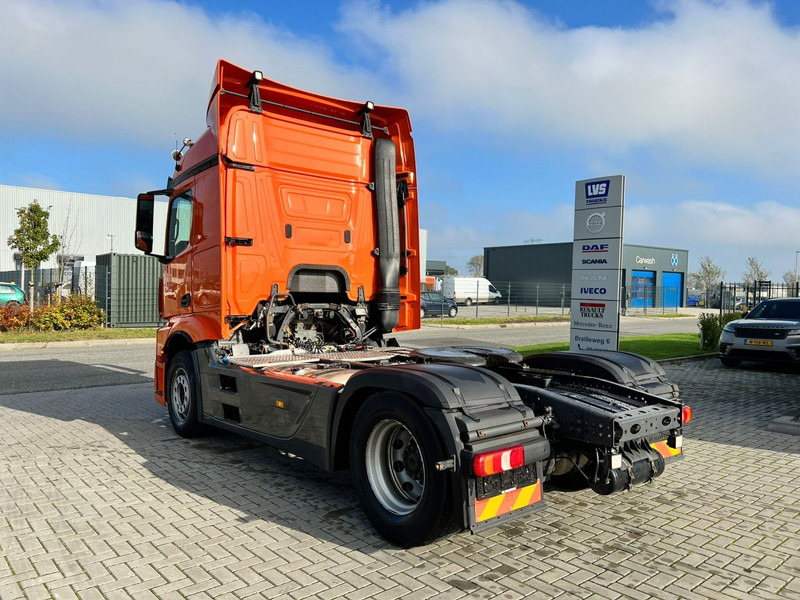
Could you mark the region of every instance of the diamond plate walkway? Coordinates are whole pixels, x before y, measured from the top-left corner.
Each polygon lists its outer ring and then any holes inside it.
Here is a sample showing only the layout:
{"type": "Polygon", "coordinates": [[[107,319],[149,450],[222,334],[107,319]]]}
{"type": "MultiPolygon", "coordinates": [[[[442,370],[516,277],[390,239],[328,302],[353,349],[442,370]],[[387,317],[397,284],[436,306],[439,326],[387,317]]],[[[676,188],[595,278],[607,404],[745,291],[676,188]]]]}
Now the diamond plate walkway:
{"type": "Polygon", "coordinates": [[[478,536],[459,534],[423,548],[400,551],[377,538],[358,507],[348,478],[323,474],[299,460],[235,436],[219,433],[191,441],[178,438],[168,425],[166,410],[153,402],[149,384],[0,396],[0,598],[166,598],[377,598],[381,599],[464,598],[626,598],[701,599],[800,598],[800,437],[765,430],[771,418],[800,411],[799,374],[766,369],[728,370],[712,360],[666,366],[696,414],[686,433],[687,456],[653,484],[607,498],[589,492],[547,492],[548,510],[478,536]]]}

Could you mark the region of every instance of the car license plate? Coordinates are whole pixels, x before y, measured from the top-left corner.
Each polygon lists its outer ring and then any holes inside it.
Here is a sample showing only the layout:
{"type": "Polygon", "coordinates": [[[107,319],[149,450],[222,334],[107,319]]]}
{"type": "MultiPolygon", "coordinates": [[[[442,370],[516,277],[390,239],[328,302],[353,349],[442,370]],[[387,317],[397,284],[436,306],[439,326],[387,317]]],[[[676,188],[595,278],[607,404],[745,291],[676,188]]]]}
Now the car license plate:
{"type": "Polygon", "coordinates": [[[772,340],[758,339],[745,339],[745,345],[769,346],[772,346],[772,340]]]}

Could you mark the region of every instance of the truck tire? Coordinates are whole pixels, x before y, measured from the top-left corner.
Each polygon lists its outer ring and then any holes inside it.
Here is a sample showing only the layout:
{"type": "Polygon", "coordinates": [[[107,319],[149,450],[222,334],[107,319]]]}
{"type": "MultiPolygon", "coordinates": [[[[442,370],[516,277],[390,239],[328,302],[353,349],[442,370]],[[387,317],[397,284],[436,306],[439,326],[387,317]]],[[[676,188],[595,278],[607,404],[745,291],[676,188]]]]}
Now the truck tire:
{"type": "Polygon", "coordinates": [[[368,518],[378,532],[392,543],[405,548],[425,544],[456,529],[448,472],[435,471],[434,462],[443,459],[446,454],[433,426],[424,413],[410,398],[395,392],[380,392],[367,399],[356,415],[350,447],[350,457],[356,493],[368,518]]]}
{"type": "Polygon", "coordinates": [[[198,390],[197,375],[191,353],[186,351],[180,351],[171,359],[167,373],[166,384],[167,405],[171,422],[175,431],[181,436],[187,438],[196,436],[200,431],[200,424],[198,420],[198,390]]]}

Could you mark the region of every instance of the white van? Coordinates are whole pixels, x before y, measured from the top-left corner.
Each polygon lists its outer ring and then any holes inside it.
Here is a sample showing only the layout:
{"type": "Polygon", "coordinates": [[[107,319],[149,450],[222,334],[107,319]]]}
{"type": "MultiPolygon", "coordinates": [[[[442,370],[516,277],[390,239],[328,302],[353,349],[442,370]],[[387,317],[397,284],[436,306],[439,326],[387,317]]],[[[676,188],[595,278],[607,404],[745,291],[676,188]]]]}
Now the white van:
{"type": "Polygon", "coordinates": [[[459,304],[463,304],[469,306],[475,303],[499,303],[502,299],[502,295],[488,279],[480,277],[443,277],[441,280],[441,292],[445,298],[452,298],[459,304]]]}

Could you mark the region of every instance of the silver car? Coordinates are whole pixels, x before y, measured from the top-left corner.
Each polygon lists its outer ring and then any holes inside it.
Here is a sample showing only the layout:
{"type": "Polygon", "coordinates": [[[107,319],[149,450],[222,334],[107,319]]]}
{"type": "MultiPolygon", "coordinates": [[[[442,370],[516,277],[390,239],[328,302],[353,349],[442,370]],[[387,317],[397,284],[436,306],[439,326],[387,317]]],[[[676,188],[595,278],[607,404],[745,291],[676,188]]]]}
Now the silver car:
{"type": "Polygon", "coordinates": [[[800,361],[800,298],[782,298],[765,300],[758,305],[742,319],[729,322],[724,326],[720,339],[719,347],[720,359],[723,365],[737,367],[743,360],[752,361],[778,361],[791,362],[800,361]]]}

